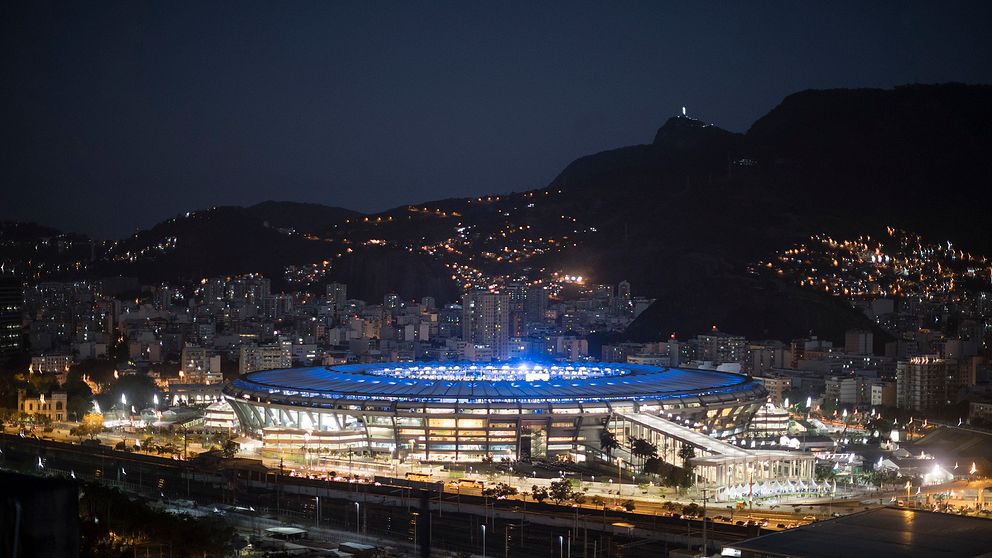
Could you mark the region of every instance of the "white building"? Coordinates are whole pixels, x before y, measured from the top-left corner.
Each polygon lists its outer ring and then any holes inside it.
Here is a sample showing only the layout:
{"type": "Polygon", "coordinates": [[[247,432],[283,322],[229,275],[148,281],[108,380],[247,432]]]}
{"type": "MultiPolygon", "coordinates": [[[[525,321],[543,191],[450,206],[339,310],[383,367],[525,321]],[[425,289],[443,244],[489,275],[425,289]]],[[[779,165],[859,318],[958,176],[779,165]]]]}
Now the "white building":
{"type": "Polygon", "coordinates": [[[207,406],[205,411],[204,426],[206,430],[234,432],[238,426],[238,421],[233,409],[226,400],[221,399],[207,406]]]}
{"type": "Polygon", "coordinates": [[[505,360],[508,355],[510,300],[508,294],[483,291],[475,291],[464,294],[463,299],[462,338],[467,344],[489,346],[492,350],[493,358],[497,360],[505,360]]]}
{"type": "Polygon", "coordinates": [[[748,428],[749,432],[758,438],[769,437],[776,437],[789,434],[790,415],[785,409],[776,406],[772,403],[767,403],[758,409],[748,428]]]}
{"type": "Polygon", "coordinates": [[[461,343],[461,352],[464,360],[472,362],[489,362],[495,360],[495,354],[492,346],[486,345],[480,345],[472,343],[461,343]]]}
{"type": "Polygon", "coordinates": [[[283,368],[288,368],[292,366],[292,347],[290,342],[277,342],[268,344],[249,344],[241,346],[239,358],[239,373],[243,374],[256,371],[283,368]]]}
{"type": "Polygon", "coordinates": [[[59,354],[53,355],[45,355],[32,357],[30,365],[30,372],[46,374],[44,373],[56,374],[65,372],[72,363],[72,359],[71,355],[59,354]]]}
{"type": "Polygon", "coordinates": [[[219,383],[223,381],[223,377],[221,369],[221,358],[210,349],[190,344],[184,344],[181,356],[181,368],[186,382],[208,384],[219,383]]]}
{"type": "Polygon", "coordinates": [[[570,360],[578,360],[588,355],[588,342],[585,338],[581,338],[573,336],[557,336],[553,338],[554,342],[554,351],[556,355],[562,356],[570,360]]]}

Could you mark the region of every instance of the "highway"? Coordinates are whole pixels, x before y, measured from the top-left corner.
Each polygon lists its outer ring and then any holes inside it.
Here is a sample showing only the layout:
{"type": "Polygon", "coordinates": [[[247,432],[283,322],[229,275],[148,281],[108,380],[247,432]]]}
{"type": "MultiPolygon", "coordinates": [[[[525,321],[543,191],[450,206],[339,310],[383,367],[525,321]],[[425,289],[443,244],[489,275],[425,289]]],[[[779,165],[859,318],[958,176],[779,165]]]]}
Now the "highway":
{"type": "MultiPolygon", "coordinates": [[[[641,540],[653,540],[652,545],[632,547],[622,555],[632,557],[655,556],[651,549],[680,547],[690,542],[698,545],[701,523],[677,518],[580,507],[571,508],[521,501],[497,500],[470,493],[445,492],[438,507],[435,493],[427,511],[420,510],[417,490],[404,487],[330,481],[266,474],[264,479],[252,480],[219,471],[205,469],[192,462],[27,437],[4,435],[0,439],[0,465],[40,473],[70,475],[80,480],[99,480],[151,499],[196,501],[206,510],[225,505],[251,506],[270,519],[302,525],[314,525],[317,521],[317,501],[320,506],[320,525],[346,530],[356,529],[360,517],[362,537],[391,541],[396,545],[413,544],[415,517],[426,517],[432,532],[432,546],[443,549],[478,552],[482,524],[487,524],[491,537],[502,536],[506,545],[520,545],[511,556],[546,556],[553,552],[554,540],[566,540],[575,548],[597,549],[601,556],[618,556],[620,547],[641,540]]],[[[726,525],[710,529],[710,540],[739,540],[757,533],[757,529],[726,525]]]]}

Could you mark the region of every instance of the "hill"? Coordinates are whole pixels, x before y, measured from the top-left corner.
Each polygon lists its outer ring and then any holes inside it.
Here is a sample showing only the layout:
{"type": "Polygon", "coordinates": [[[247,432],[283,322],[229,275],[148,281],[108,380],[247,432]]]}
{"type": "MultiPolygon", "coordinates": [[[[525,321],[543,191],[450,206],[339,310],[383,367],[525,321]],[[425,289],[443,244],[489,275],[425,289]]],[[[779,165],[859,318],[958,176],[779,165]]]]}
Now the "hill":
{"type": "Polygon", "coordinates": [[[207,276],[255,272],[271,277],[278,285],[284,277],[286,267],[318,262],[332,256],[336,249],[312,235],[312,231],[359,214],[342,208],[287,202],[266,202],[249,207],[223,206],[181,215],[113,244],[103,255],[95,270],[95,274],[136,276],[146,282],[195,280],[207,276]]]}
{"type": "Polygon", "coordinates": [[[330,225],[352,218],[360,216],[359,212],[343,208],[310,203],[303,203],[284,201],[274,201],[270,200],[244,208],[244,214],[262,223],[277,228],[292,229],[304,233],[315,233],[325,229],[330,225]]]}
{"type": "Polygon", "coordinates": [[[427,202],[369,215],[309,204],[269,202],[246,208],[221,207],[180,216],[110,246],[92,265],[94,273],[136,275],[147,281],[193,279],[209,275],[256,271],[280,279],[292,265],[301,281],[345,280],[354,294],[372,301],[391,291],[408,298],[429,294],[442,302],[456,299],[461,289],[502,284],[516,278],[553,280],[556,274],[581,275],[592,282],[613,283],[629,279],[636,293],[658,299],[626,332],[632,338],[687,337],[715,326],[753,338],[788,338],[812,333],[838,340],[848,327],[874,327],[842,300],[802,288],[794,281],[754,272],[754,264],[818,233],[838,236],[872,234],[888,225],[915,232],[934,242],[948,241],[977,254],[992,252],[992,157],[992,86],[947,84],[875,89],[805,91],[790,95],[741,135],[683,115],[668,119],[650,142],[583,156],[567,166],[547,187],[531,191],[427,202]]]}
{"type": "Polygon", "coordinates": [[[480,286],[518,276],[547,277],[556,272],[580,274],[595,282],[632,281],[636,292],[657,298],[655,305],[631,326],[629,336],[654,339],[677,331],[680,336],[708,330],[712,325],[754,338],[786,338],[813,333],[839,340],[847,327],[872,327],[843,301],[804,290],[792,283],[750,273],[747,266],[815,233],[868,234],[888,225],[909,229],[980,252],[992,250],[992,191],[982,187],[992,178],[987,152],[992,145],[992,133],[986,126],[992,101],[992,87],[950,84],[877,90],[808,91],[791,95],[742,135],[690,118],[674,116],[658,130],[652,143],[625,147],[579,158],[564,169],[546,189],[520,193],[424,203],[387,212],[328,231],[328,236],[360,244],[375,239],[444,261],[462,285],[480,286]]]}

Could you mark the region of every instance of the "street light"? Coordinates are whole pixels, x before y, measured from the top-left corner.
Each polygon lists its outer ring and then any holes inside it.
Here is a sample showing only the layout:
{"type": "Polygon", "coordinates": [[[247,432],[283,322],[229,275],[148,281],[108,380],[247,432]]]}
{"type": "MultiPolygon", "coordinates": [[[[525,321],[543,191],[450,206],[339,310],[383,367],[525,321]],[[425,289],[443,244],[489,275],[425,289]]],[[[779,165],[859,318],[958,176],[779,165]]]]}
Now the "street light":
{"type": "Polygon", "coordinates": [[[481,527],[482,535],[482,554],[483,558],[486,558],[486,525],[482,523],[481,527]]]}
{"type": "Polygon", "coordinates": [[[618,496],[620,496],[622,491],[622,476],[621,465],[622,461],[620,457],[617,457],[618,475],[618,496]]]}
{"type": "Polygon", "coordinates": [[[357,502],[355,502],[356,512],[356,533],[360,533],[360,526],[361,522],[360,515],[360,504],[357,502]]]}
{"type": "Polygon", "coordinates": [[[560,558],[563,558],[564,553],[563,552],[563,536],[559,535],[558,540],[559,538],[559,554],[560,558]]]}

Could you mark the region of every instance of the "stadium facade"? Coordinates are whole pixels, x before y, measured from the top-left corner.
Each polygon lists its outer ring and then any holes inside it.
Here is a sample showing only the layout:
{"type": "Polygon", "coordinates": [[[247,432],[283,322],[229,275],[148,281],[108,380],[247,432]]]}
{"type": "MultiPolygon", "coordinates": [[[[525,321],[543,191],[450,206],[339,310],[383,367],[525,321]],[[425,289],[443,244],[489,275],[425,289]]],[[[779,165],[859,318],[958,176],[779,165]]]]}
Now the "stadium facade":
{"type": "Polygon", "coordinates": [[[325,451],[357,451],[433,461],[475,461],[487,458],[553,457],[564,453],[582,461],[591,452],[600,452],[600,434],[604,428],[628,429],[622,418],[627,414],[653,415],[715,439],[731,439],[742,434],[768,392],[749,376],[711,370],[682,369],[620,363],[526,364],[491,365],[448,363],[388,363],[268,370],[248,374],[225,385],[223,394],[233,407],[243,433],[263,439],[265,446],[291,451],[309,447],[325,451]]]}

